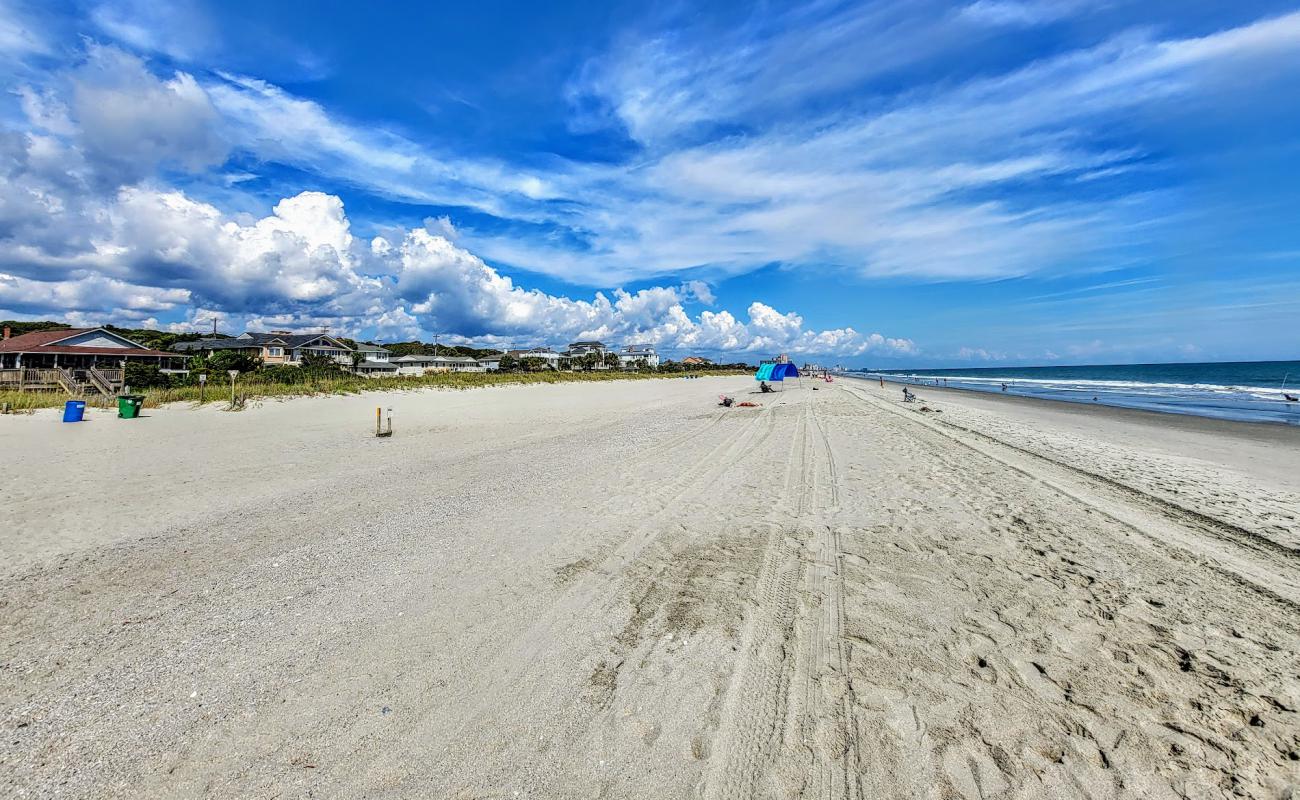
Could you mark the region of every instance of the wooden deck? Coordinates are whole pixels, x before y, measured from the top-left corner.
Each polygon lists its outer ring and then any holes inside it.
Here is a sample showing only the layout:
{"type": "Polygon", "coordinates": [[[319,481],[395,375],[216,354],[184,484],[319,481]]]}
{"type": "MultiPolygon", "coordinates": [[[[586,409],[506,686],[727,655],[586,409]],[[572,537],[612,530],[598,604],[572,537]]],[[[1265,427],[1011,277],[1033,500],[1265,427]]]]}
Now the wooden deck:
{"type": "Polygon", "coordinates": [[[114,395],[122,389],[124,374],[122,369],[59,369],[0,369],[0,391],[62,391],[74,397],[90,394],[114,395]]]}

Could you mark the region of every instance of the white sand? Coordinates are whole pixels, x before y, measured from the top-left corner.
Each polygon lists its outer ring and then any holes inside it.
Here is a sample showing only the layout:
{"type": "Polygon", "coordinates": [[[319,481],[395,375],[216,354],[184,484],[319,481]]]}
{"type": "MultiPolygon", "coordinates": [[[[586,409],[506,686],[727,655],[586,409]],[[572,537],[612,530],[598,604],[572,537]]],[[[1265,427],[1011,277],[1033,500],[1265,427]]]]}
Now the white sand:
{"type": "Polygon", "coordinates": [[[1300,431],[920,391],[937,415],[896,401],[897,390],[848,380],[758,397],[762,409],[717,409],[716,394],[750,392],[752,380],[721,378],[378,395],[268,403],[241,413],[169,408],[129,422],[99,411],[84,425],[61,425],[53,413],[0,418],[0,449],[7,469],[0,515],[0,797],[955,797],[1281,797],[1300,782],[1300,431]],[[390,441],[368,436],[375,405],[393,406],[397,433],[390,441]]]}

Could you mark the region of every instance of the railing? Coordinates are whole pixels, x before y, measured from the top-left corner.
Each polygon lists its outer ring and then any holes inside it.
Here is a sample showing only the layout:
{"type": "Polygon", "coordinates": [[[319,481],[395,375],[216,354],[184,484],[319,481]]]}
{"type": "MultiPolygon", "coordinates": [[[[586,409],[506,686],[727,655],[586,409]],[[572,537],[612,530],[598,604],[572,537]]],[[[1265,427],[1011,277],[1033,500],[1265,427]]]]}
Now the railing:
{"type": "Polygon", "coordinates": [[[59,367],[53,370],[57,381],[69,395],[75,397],[83,394],[84,391],[75,376],[66,368],[59,367]]]}
{"type": "MultiPolygon", "coordinates": [[[[116,394],[116,389],[113,381],[110,380],[106,371],[102,371],[92,366],[86,373],[91,384],[102,394],[106,396],[110,396],[116,394]]],[[[112,371],[120,373],[122,371],[112,371]]]]}
{"type": "Polygon", "coordinates": [[[0,371],[0,386],[7,388],[16,388],[20,390],[33,389],[39,390],[60,389],[61,385],[57,371],[53,369],[9,369],[0,371]]]}
{"type": "Polygon", "coordinates": [[[74,396],[82,395],[89,389],[109,396],[116,394],[122,387],[124,379],[124,370],[93,367],[86,369],[57,367],[36,369],[26,368],[0,369],[0,389],[13,390],[63,390],[74,396]]]}

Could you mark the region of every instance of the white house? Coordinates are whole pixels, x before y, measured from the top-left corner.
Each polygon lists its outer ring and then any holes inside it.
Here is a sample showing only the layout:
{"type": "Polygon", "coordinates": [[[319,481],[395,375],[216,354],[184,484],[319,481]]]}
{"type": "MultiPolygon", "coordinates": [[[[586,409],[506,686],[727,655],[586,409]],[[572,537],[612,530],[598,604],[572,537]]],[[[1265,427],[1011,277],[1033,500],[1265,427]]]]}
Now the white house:
{"type": "Polygon", "coordinates": [[[565,354],[571,365],[578,365],[579,361],[588,356],[594,356],[596,362],[594,367],[599,370],[608,369],[604,359],[611,351],[603,342],[592,340],[583,340],[570,343],[565,354]]]}
{"type": "Polygon", "coordinates": [[[390,363],[396,365],[398,375],[421,375],[431,372],[485,372],[486,368],[481,366],[475,358],[456,356],[408,355],[392,359],[390,363]]]}
{"type": "Polygon", "coordinates": [[[536,347],[525,350],[511,350],[508,354],[519,360],[528,359],[539,359],[545,362],[546,366],[551,369],[559,369],[561,365],[562,360],[568,361],[565,355],[553,351],[547,347],[536,347]]]}
{"type": "Polygon", "coordinates": [[[641,363],[650,368],[657,368],[660,363],[660,359],[654,347],[650,345],[635,344],[626,346],[618,353],[621,369],[635,369],[641,363]]]}
{"type": "Polygon", "coordinates": [[[361,353],[366,361],[387,362],[390,360],[390,351],[381,346],[362,343],[357,343],[354,349],[355,352],[361,353]]]}

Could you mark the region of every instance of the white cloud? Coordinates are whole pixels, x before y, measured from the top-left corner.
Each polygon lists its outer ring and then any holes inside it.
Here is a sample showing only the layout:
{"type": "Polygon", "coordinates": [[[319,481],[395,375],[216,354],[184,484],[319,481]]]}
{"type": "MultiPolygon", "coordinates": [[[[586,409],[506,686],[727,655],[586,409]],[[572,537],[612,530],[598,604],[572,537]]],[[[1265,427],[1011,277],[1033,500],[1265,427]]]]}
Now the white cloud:
{"type": "Polygon", "coordinates": [[[682,284],[682,290],[685,295],[694,299],[706,305],[712,305],[716,302],[716,298],[710,286],[707,282],[700,280],[690,280],[682,284]]]}
{"type": "Polygon", "coordinates": [[[1000,352],[987,350],[983,348],[974,348],[963,346],[957,352],[954,357],[959,360],[968,361],[1001,361],[1007,358],[1006,354],[1000,352]]]}
{"type": "Polygon", "coordinates": [[[0,273],[0,308],[11,309],[26,313],[44,313],[56,309],[60,314],[93,312],[102,314],[110,312],[122,318],[138,318],[172,310],[189,303],[191,297],[187,290],[142,286],[93,274],[73,280],[46,282],[0,273]]]}
{"type": "Polygon", "coordinates": [[[1022,0],[978,0],[962,8],[959,13],[961,18],[983,24],[1028,27],[1051,23],[1071,16],[1080,10],[1084,3],[1070,0],[1039,0],[1035,2],[1026,2],[1022,0]]]}
{"type": "MultiPolygon", "coordinates": [[[[160,164],[196,171],[223,162],[228,149],[218,132],[218,116],[205,90],[188,73],[176,72],[170,79],[157,79],[139,58],[112,47],[91,44],[85,61],[71,76],[70,111],[77,124],[78,139],[87,158],[98,165],[101,174],[119,184],[150,175],[160,164]]],[[[47,109],[54,104],[47,100],[47,109]]]]}
{"type": "Polygon", "coordinates": [[[948,82],[858,106],[821,100],[941,51],[947,42],[973,47],[972,17],[1037,18],[1047,13],[1041,3],[982,1],[950,13],[899,5],[789,10],[771,19],[760,14],[722,41],[680,33],[628,41],[597,62],[573,91],[601,98],[624,127],[644,131],[644,156],[629,164],[578,164],[555,158],[524,171],[490,159],[454,157],[379,125],[354,123],[268,82],[245,76],[156,78],[133,56],[92,44],[63,113],[50,87],[31,87],[23,97],[33,121],[55,136],[66,118],[79,123],[91,179],[106,171],[115,179],[139,179],[160,163],[195,169],[223,158],[226,148],[360,186],[377,195],[413,202],[467,207],[520,225],[510,237],[468,227],[452,238],[493,261],[599,287],[694,271],[715,280],[773,263],[834,265],[868,276],[906,276],[949,280],[1009,276],[1106,262],[1117,250],[1148,238],[1170,204],[1161,195],[1118,193],[1108,199],[1082,199],[1073,186],[1117,179],[1145,152],[1096,146],[1110,122],[1138,106],[1175,100],[1191,108],[1226,74],[1243,81],[1296,69],[1288,54],[1300,43],[1300,13],[1198,37],[1160,41],[1135,33],[999,74],[948,82]],[[1005,183],[1028,182],[1048,187],[1062,185],[1015,204],[998,198],[1005,183]],[[743,126],[744,136],[693,135],[701,127],[743,126]],[[872,59],[827,56],[861,52],[869,44],[872,59]]]}
{"type": "Polygon", "coordinates": [[[402,339],[438,333],[464,341],[562,344],[578,337],[654,343],[666,349],[741,350],[749,352],[850,353],[892,349],[899,340],[860,335],[851,329],[811,332],[798,314],[752,303],[747,323],[734,320],[726,311],[691,317],[682,305],[708,288],[656,286],[629,292],[620,289],[579,300],[524,288],[430,228],[447,230],[438,224],[404,230],[400,241],[356,239],[339,197],[309,191],[278,202],[267,216],[241,222],[178,191],[131,185],[94,205],[57,209],[57,195],[47,201],[41,219],[51,241],[65,227],[85,226],[79,248],[44,249],[36,242],[0,244],[0,259],[23,264],[25,275],[0,274],[0,307],[28,314],[141,320],[191,307],[181,329],[206,329],[214,315],[227,327],[318,329],[402,339]]]}
{"type": "Polygon", "coordinates": [[[9,0],[4,0],[0,5],[0,57],[20,57],[33,54],[44,55],[50,53],[51,47],[32,19],[19,12],[9,0]]]}
{"type": "Polygon", "coordinates": [[[89,17],[99,29],[113,38],[138,50],[159,52],[181,61],[190,60],[211,49],[216,39],[216,31],[207,17],[196,4],[187,0],[169,0],[163,3],[150,0],[107,0],[95,6],[89,17]]]}

